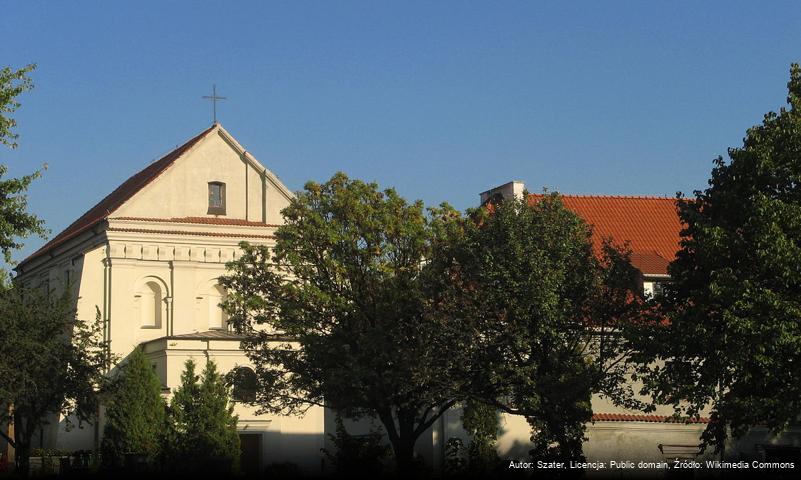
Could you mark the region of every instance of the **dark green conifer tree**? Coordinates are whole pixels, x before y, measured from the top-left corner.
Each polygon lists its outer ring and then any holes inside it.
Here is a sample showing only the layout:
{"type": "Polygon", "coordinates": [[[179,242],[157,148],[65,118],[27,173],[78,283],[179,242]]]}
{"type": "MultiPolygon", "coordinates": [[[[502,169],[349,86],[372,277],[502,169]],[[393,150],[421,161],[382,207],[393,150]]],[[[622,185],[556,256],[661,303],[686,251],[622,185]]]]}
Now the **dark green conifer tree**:
{"type": "Polygon", "coordinates": [[[133,456],[138,461],[143,461],[152,466],[157,460],[160,453],[165,423],[165,403],[161,396],[161,383],[140,347],[132,352],[123,368],[106,413],[106,423],[101,448],[104,466],[118,467],[123,465],[127,456],[133,456]]]}
{"type": "Polygon", "coordinates": [[[233,406],[230,401],[228,388],[213,361],[208,361],[200,378],[195,373],[195,362],[190,359],[186,363],[181,379],[181,385],[175,393],[170,406],[174,430],[171,450],[175,456],[173,463],[176,467],[185,470],[198,470],[224,472],[238,472],[240,455],[240,442],[237,432],[237,418],[233,413],[233,406]]]}

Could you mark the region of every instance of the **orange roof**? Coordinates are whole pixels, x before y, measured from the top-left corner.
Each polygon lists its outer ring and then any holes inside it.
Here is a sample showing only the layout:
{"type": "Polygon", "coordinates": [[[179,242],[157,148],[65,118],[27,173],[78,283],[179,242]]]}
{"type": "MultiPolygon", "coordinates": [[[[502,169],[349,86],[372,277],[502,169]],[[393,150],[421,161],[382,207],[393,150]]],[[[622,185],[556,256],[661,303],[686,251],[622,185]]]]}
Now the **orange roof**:
{"type": "Polygon", "coordinates": [[[659,415],[632,414],[610,413],[595,413],[592,417],[592,422],[637,422],[660,423],[686,423],[688,424],[709,423],[709,418],[705,417],[687,418],[677,418],[673,416],[659,415]]]}
{"type": "Polygon", "coordinates": [[[129,178],[118,187],[42,247],[21,262],[23,264],[85,231],[95,226],[106,218],[134,195],[160,175],[188,150],[214,129],[218,124],[214,124],[210,127],[158,160],[152,163],[129,178]]]}
{"type": "MultiPolygon", "coordinates": [[[[564,206],[577,214],[593,227],[593,239],[596,250],[600,248],[604,239],[611,237],[615,242],[621,244],[627,241],[632,252],[631,260],[633,265],[646,274],[667,274],[667,264],[673,260],[679,248],[681,225],[673,198],[641,196],[587,196],[561,195],[564,206]]],[[[531,194],[528,201],[535,202],[542,198],[542,194],[531,194]]]]}

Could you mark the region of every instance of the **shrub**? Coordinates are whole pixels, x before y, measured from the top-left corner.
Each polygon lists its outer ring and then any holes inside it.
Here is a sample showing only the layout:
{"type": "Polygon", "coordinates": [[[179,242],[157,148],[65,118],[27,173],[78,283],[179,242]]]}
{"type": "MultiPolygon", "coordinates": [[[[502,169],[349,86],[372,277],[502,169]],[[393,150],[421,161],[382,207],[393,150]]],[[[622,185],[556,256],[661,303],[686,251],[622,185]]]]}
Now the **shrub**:
{"type": "Polygon", "coordinates": [[[355,436],[348,433],[341,416],[337,415],[335,420],[336,426],[335,434],[328,435],[336,448],[334,453],[323,448],[323,452],[336,468],[337,473],[351,475],[355,474],[372,475],[376,476],[380,474],[383,468],[382,460],[387,457],[390,452],[389,447],[382,443],[382,435],[380,431],[372,431],[366,435],[355,436]]]}

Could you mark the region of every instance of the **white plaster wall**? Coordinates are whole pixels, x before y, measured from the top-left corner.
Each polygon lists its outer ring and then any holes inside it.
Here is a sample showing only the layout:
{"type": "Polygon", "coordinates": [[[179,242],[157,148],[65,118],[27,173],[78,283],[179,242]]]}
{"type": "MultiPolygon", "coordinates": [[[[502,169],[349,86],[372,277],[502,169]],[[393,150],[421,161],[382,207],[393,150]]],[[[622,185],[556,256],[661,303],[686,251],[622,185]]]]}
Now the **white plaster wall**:
{"type": "Polygon", "coordinates": [[[279,189],[277,186],[268,181],[266,189],[266,202],[267,206],[266,223],[271,224],[283,224],[283,218],[280,213],[282,209],[289,205],[289,201],[279,189]]]}
{"type": "MultiPolygon", "coordinates": [[[[261,222],[266,215],[264,215],[265,184],[261,174],[254,169],[251,165],[247,165],[245,172],[247,183],[247,201],[249,206],[248,211],[247,220],[261,222]]],[[[269,208],[273,207],[273,204],[266,207],[269,208]]]]}
{"type": "Polygon", "coordinates": [[[588,440],[585,444],[585,451],[588,461],[602,461],[607,462],[611,460],[621,461],[626,460],[638,462],[643,461],[664,461],[667,457],[658,449],[659,445],[699,445],[701,434],[706,426],[702,424],[693,424],[689,425],[639,422],[597,422],[588,426],[587,434],[588,440]]]}
{"type": "MultiPolygon", "coordinates": [[[[112,351],[119,356],[125,356],[141,343],[168,335],[178,335],[209,330],[209,309],[207,295],[218,282],[218,278],[226,274],[225,261],[233,259],[239,255],[239,247],[234,243],[237,238],[211,244],[173,244],[156,237],[149,241],[143,238],[141,243],[111,240],[108,249],[111,258],[105,261],[110,265],[110,323],[112,351]],[[152,280],[163,286],[166,304],[166,315],[159,328],[143,328],[136,303],[137,286],[152,280]],[[190,260],[178,260],[174,258],[186,258],[190,260]]],[[[199,241],[190,237],[181,240],[199,241]]]]}
{"type": "Polygon", "coordinates": [[[98,308],[103,316],[104,308],[104,273],[105,269],[104,260],[106,253],[105,247],[98,246],[77,258],[74,272],[75,286],[78,295],[77,302],[77,315],[79,319],[86,321],[95,321],[98,308]]]}

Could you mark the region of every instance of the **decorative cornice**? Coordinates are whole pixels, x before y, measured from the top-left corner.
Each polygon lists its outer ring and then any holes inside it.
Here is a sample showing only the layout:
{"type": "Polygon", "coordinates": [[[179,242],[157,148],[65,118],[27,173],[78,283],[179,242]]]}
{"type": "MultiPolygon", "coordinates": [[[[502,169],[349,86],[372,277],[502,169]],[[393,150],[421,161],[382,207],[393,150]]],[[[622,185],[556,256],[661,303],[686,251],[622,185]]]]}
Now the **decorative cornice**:
{"type": "Polygon", "coordinates": [[[112,232],[139,233],[173,235],[207,236],[208,237],[241,238],[275,239],[274,235],[266,235],[250,234],[242,232],[236,233],[208,232],[174,230],[143,229],[131,228],[110,227],[106,230],[112,232]]]}

